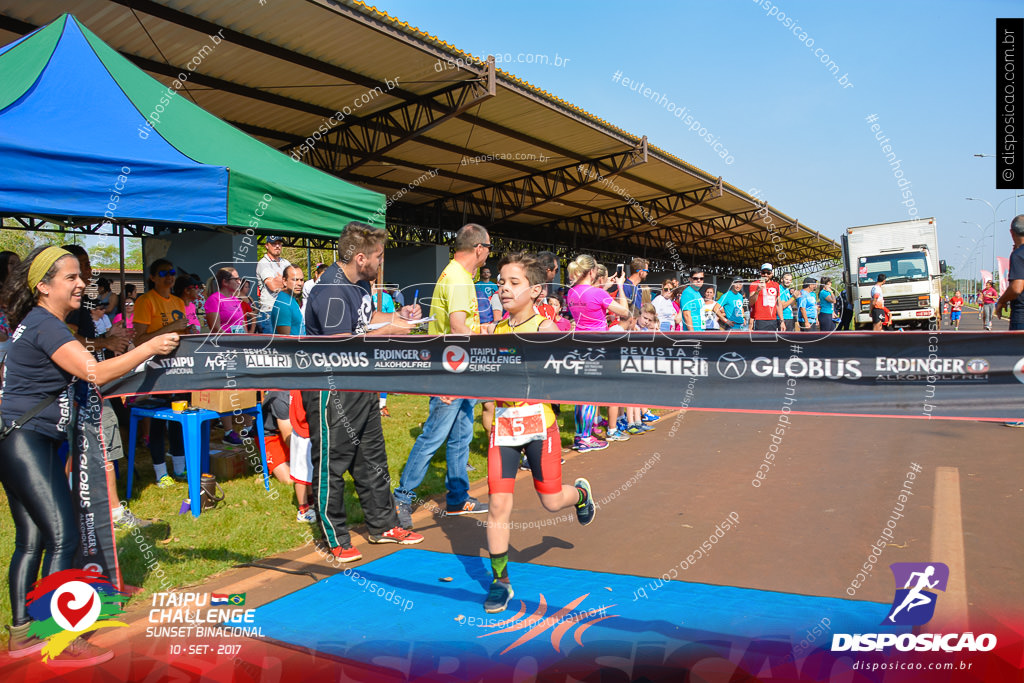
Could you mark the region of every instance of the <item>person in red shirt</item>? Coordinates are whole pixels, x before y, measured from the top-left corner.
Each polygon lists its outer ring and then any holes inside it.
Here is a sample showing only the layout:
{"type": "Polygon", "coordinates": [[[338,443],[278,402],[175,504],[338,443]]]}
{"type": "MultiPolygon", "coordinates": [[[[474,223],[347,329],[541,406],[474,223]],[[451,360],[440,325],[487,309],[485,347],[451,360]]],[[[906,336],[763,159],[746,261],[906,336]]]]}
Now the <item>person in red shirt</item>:
{"type": "Polygon", "coordinates": [[[779,321],[783,316],[783,309],[780,297],[780,285],[773,277],[773,266],[769,263],[764,263],[761,267],[761,277],[759,283],[751,284],[749,296],[751,327],[752,331],[779,331],[779,321]]]}
{"type": "Polygon", "coordinates": [[[990,279],[980,293],[980,301],[981,305],[979,313],[979,318],[983,320],[985,329],[991,331],[994,312],[994,306],[999,296],[994,286],[994,282],[990,279]]]}
{"type": "Polygon", "coordinates": [[[951,313],[950,314],[951,324],[953,325],[954,329],[958,331],[962,312],[962,307],[964,302],[960,292],[958,289],[950,300],[951,313]]]}
{"type": "Polygon", "coordinates": [[[298,509],[296,521],[314,523],[318,520],[316,510],[309,504],[309,493],[312,482],[311,445],[308,421],[301,398],[301,392],[294,390],[289,393],[289,417],[293,432],[289,440],[290,456],[290,476],[294,483],[298,509]]]}

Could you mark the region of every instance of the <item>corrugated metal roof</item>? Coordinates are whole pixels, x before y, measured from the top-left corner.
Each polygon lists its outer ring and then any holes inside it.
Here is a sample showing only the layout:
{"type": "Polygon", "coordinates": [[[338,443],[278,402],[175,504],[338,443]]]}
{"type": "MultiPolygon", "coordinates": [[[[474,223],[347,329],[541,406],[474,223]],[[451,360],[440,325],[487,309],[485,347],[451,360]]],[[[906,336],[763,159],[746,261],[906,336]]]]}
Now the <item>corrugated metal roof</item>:
{"type": "MultiPolygon", "coordinates": [[[[768,214],[791,266],[838,257],[838,245],[770,206],[755,217],[762,205],[752,196],[659,148],[647,145],[647,159],[599,183],[558,185],[551,171],[613,154],[623,155],[646,141],[498,68],[495,95],[421,133],[408,136],[383,153],[354,167],[345,164],[360,156],[323,143],[303,160],[356,183],[392,195],[405,188],[400,206],[390,212],[408,221],[452,229],[464,217],[486,224],[494,234],[668,259],[672,249],[686,262],[737,268],[779,259],[763,217],[768,214]],[[481,216],[488,202],[499,207],[481,216]],[[471,163],[477,155],[499,157],[471,163]]],[[[411,116],[415,104],[441,89],[483,77],[486,69],[471,54],[363,3],[345,0],[274,0],[270,2],[202,2],[194,0],[6,0],[0,1],[0,41],[5,43],[70,11],[104,40],[168,84],[178,71],[189,73],[188,95],[205,109],[271,145],[289,151],[335,112],[350,106],[349,123],[403,106],[411,116]]]]}

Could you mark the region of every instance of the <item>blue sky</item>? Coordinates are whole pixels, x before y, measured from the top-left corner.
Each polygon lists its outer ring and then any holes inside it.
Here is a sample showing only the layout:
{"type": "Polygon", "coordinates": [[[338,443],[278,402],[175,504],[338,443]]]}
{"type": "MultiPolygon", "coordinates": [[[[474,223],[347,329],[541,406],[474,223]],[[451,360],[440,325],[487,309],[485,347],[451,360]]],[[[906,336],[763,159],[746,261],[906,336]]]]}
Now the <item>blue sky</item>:
{"type": "Polygon", "coordinates": [[[1021,15],[1021,2],[926,2],[725,0],[718,2],[580,2],[521,0],[513,2],[382,0],[375,7],[476,55],[534,53],[570,60],[562,66],[520,63],[500,65],[510,72],[624,129],[745,190],[759,189],[763,198],[803,224],[835,239],[848,226],[904,220],[910,218],[894,174],[865,118],[874,115],[896,153],[920,217],[935,216],[940,230],[940,253],[953,267],[961,264],[980,230],[962,220],[975,221],[986,229],[985,268],[992,258],[992,210],[964,197],[979,197],[995,204],[1010,197],[999,211],[995,234],[999,255],[1006,255],[1011,247],[1005,224],[1013,216],[1014,192],[995,189],[995,160],[972,155],[995,153],[995,18],[1021,15]],[[730,165],[663,107],[611,81],[615,72],[642,81],[697,117],[735,157],[730,165]],[[821,47],[853,86],[843,88],[814,53],[821,47]],[[778,18],[781,13],[803,28],[804,42],[778,18]]]}

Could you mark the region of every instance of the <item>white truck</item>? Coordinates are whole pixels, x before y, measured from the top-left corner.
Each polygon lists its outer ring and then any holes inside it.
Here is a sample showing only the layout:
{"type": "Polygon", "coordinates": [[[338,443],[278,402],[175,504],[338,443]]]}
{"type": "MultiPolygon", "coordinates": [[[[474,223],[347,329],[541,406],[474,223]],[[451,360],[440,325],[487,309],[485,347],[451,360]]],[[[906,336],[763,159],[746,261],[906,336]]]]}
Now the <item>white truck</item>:
{"type": "Polygon", "coordinates": [[[946,272],[946,263],[938,259],[937,227],[934,218],[914,220],[847,228],[841,237],[844,262],[844,281],[853,306],[855,329],[871,329],[871,289],[881,273],[887,277],[882,289],[886,308],[891,311],[893,326],[905,328],[936,329],[942,319],[939,313],[942,274],[946,272]]]}

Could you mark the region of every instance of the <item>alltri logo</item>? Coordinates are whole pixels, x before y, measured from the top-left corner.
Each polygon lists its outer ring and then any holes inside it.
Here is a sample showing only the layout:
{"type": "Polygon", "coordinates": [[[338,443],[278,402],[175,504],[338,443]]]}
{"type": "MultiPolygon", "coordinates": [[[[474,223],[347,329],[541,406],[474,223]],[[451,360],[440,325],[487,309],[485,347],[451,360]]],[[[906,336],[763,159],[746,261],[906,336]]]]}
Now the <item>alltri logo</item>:
{"type": "MultiPolygon", "coordinates": [[[[943,563],[928,562],[924,563],[894,563],[890,566],[895,582],[894,598],[887,614],[881,622],[881,626],[906,628],[923,625],[933,618],[939,595],[936,591],[945,592],[949,579],[949,567],[943,563]]],[[[856,652],[879,651],[892,647],[899,651],[942,651],[947,652],[972,651],[991,651],[996,645],[996,636],[989,633],[977,635],[967,633],[871,633],[855,634],[833,633],[831,651],[852,651],[856,652]]]]}
{"type": "Polygon", "coordinates": [[[86,633],[105,627],[125,627],[126,623],[110,619],[123,612],[121,606],[122,596],[99,571],[71,569],[61,571],[37,581],[28,596],[28,612],[34,621],[28,633],[48,642],[41,651],[44,662],[59,655],[73,640],[86,633]]]}
{"type": "Polygon", "coordinates": [[[463,372],[469,367],[469,353],[464,349],[457,346],[446,346],[443,352],[443,358],[442,365],[446,371],[458,374],[463,372]]]}

